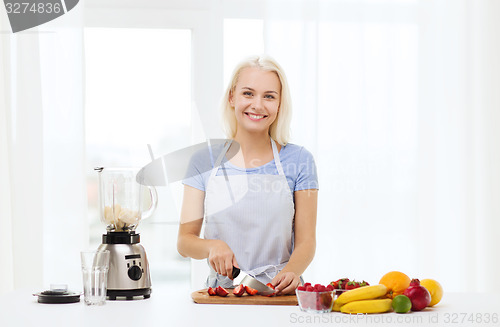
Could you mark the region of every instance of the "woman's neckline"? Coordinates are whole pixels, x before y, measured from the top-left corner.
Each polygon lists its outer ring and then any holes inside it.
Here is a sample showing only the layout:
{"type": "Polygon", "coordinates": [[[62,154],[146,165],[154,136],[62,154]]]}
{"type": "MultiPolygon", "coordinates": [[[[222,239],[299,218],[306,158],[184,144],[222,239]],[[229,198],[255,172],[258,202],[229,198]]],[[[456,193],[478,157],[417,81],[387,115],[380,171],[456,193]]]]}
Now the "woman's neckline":
{"type": "MultiPolygon", "coordinates": [[[[274,155],[274,151],[273,153],[273,159],[267,162],[262,165],[255,167],[248,168],[239,166],[234,164],[229,160],[228,160],[226,156],[225,157],[226,161],[224,162],[226,163],[232,168],[242,171],[252,171],[261,169],[266,166],[271,165],[275,160],[274,155]]],[[[281,147],[279,151],[278,152],[279,156],[281,157],[281,156],[283,149],[287,146],[279,145],[281,147]]],[[[275,145],[278,147],[278,144],[275,145]]]]}

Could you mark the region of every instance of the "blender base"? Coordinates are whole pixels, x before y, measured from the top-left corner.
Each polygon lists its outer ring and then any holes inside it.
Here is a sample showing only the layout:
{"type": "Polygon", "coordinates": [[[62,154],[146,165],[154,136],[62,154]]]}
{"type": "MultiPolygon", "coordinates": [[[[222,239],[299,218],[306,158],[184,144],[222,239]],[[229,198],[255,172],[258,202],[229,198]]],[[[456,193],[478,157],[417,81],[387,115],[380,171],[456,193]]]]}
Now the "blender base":
{"type": "Polygon", "coordinates": [[[151,288],[143,288],[145,289],[141,289],[119,290],[114,290],[108,289],[107,292],[107,296],[109,300],[115,300],[119,299],[132,300],[136,297],[143,297],[143,299],[147,299],[150,298],[152,292],[151,288]]]}

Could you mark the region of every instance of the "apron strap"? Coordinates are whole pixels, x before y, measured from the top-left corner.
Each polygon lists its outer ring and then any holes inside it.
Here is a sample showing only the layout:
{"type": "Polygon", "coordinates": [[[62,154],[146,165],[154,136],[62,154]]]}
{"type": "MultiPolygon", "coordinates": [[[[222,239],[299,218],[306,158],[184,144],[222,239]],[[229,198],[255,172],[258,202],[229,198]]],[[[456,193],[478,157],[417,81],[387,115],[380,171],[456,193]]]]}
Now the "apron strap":
{"type": "Polygon", "coordinates": [[[275,141],[271,138],[271,142],[273,153],[275,164],[279,175],[285,175],[283,170],[279,154],[275,141]]]}
{"type": "Polygon", "coordinates": [[[223,149],[216,161],[211,172],[211,173],[210,177],[214,177],[216,174],[224,156],[228,150],[231,144],[232,144],[232,140],[229,140],[223,149]]]}

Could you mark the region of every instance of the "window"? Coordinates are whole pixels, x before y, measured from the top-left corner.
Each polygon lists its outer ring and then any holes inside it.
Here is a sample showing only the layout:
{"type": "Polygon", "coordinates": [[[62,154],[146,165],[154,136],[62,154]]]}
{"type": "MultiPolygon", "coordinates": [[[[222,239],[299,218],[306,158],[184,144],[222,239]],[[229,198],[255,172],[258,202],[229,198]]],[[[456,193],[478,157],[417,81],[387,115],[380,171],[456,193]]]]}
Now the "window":
{"type": "MultiPolygon", "coordinates": [[[[157,157],[189,145],[191,138],[191,29],[92,28],[85,28],[86,107],[85,111],[90,237],[90,246],[95,248],[101,243],[101,235],[106,232],[104,223],[100,222],[97,204],[97,174],[92,168],[98,166],[134,166],[141,167],[147,164],[150,160],[147,144],[151,144],[155,156],[157,157]]],[[[189,279],[189,261],[181,258],[176,251],[176,243],[179,218],[169,187],[157,187],[159,200],[157,209],[153,216],[140,223],[137,230],[141,235],[141,241],[147,252],[153,281],[165,279],[189,279]]]]}

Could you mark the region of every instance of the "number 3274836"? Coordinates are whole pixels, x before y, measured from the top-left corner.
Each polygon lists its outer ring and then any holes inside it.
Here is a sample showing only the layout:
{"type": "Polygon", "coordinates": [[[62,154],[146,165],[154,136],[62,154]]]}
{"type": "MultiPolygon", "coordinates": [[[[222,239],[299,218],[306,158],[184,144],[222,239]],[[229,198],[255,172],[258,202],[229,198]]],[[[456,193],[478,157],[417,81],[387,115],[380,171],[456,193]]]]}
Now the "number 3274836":
{"type": "Polygon", "coordinates": [[[445,313],[443,322],[449,324],[462,324],[466,323],[473,324],[498,324],[499,320],[499,313],[445,313]]]}
{"type": "Polygon", "coordinates": [[[48,14],[55,13],[57,14],[61,12],[62,8],[60,3],[41,2],[35,3],[22,3],[16,2],[12,3],[7,1],[5,4],[6,10],[8,14],[28,14],[32,13],[34,14],[38,13],[40,14],[44,13],[48,14]]]}

